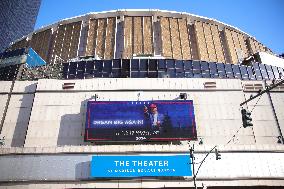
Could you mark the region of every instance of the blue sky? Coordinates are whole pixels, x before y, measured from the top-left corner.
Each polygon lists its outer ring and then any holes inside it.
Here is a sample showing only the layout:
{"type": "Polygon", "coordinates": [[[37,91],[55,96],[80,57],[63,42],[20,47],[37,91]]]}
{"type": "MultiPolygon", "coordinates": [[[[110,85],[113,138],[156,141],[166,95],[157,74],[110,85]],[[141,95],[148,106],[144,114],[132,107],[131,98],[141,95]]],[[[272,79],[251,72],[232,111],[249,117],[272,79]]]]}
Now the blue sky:
{"type": "Polygon", "coordinates": [[[91,12],[95,12],[120,9],[154,9],[169,10],[181,12],[185,12],[216,19],[227,24],[232,25],[253,36],[276,53],[284,53],[284,0],[202,0],[124,0],[46,0],[42,0],[42,4],[39,13],[35,28],[36,29],[46,25],[51,24],[65,18],[67,18],[91,12]]]}

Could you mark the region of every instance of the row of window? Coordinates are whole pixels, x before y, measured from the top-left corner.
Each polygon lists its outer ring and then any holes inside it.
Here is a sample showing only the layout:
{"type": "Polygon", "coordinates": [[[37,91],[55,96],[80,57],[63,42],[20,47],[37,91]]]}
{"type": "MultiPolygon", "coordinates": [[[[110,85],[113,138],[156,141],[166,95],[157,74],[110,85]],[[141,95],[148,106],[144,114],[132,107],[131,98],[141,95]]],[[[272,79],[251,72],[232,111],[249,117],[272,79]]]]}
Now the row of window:
{"type": "Polygon", "coordinates": [[[162,59],[158,60],[154,59],[116,59],[112,60],[102,60],[88,61],[72,62],[63,64],[63,79],[79,79],[103,77],[120,77],[125,78],[129,77],[134,78],[147,78],[145,77],[154,78],[167,77],[174,78],[178,77],[183,78],[234,78],[246,80],[265,80],[279,79],[284,73],[283,68],[276,67],[264,64],[254,63],[250,66],[231,64],[227,64],[211,62],[184,60],[168,60],[162,59]]]}

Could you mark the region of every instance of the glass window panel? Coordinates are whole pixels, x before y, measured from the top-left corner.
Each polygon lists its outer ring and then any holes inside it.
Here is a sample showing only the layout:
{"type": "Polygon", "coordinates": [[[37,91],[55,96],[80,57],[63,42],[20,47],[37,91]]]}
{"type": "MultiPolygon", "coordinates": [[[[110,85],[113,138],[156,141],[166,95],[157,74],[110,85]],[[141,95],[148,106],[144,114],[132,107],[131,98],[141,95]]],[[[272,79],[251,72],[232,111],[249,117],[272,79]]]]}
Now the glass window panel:
{"type": "Polygon", "coordinates": [[[253,67],[253,73],[256,77],[257,80],[263,80],[262,74],[261,73],[260,68],[258,63],[254,63],[251,65],[253,65],[252,69],[253,67]]]}
{"type": "Polygon", "coordinates": [[[265,65],[263,64],[259,64],[259,66],[262,76],[263,79],[269,79],[266,69],[265,65]]]}
{"type": "Polygon", "coordinates": [[[225,69],[227,78],[234,78],[234,72],[233,74],[232,64],[228,64],[230,63],[226,64],[223,65],[225,65],[225,69]]]}
{"type": "Polygon", "coordinates": [[[208,70],[209,72],[209,66],[208,62],[206,62],[202,61],[201,64],[201,70],[208,70]]]}
{"type": "Polygon", "coordinates": [[[69,67],[68,73],[71,74],[75,75],[77,70],[77,62],[70,62],[69,67]]]}
{"type": "Polygon", "coordinates": [[[210,77],[213,78],[218,78],[219,77],[217,68],[217,64],[215,62],[211,62],[209,63],[209,67],[210,77]]]}
{"type": "Polygon", "coordinates": [[[75,79],[75,74],[70,74],[69,72],[68,77],[68,79],[75,79]]]}
{"type": "Polygon", "coordinates": [[[138,78],[139,76],[139,72],[137,71],[132,71],[131,74],[131,78],[138,78]]]}
{"type": "Polygon", "coordinates": [[[149,71],[157,71],[157,60],[155,59],[149,59],[149,71]]]}
{"type": "Polygon", "coordinates": [[[166,70],[166,61],[163,59],[159,59],[158,62],[158,70],[166,70]]]}
{"type": "Polygon", "coordinates": [[[240,65],[240,70],[242,79],[247,80],[249,79],[247,68],[247,66],[240,65]]]}
{"type": "Polygon", "coordinates": [[[157,78],[158,76],[158,72],[156,71],[152,72],[148,72],[148,77],[151,78],[157,78]]]}
{"type": "Polygon", "coordinates": [[[248,66],[247,69],[248,74],[248,78],[251,80],[256,80],[255,74],[253,72],[253,68],[250,66],[248,66]]]}
{"type": "Polygon", "coordinates": [[[78,70],[76,74],[76,78],[79,79],[84,79],[84,71],[82,70],[78,70]]]}
{"type": "Polygon", "coordinates": [[[175,69],[167,69],[167,74],[168,74],[170,78],[175,78],[176,76],[175,69]]]}
{"type": "Polygon", "coordinates": [[[115,78],[120,78],[121,76],[121,69],[112,69],[112,77],[115,78]]]}
{"type": "Polygon", "coordinates": [[[271,65],[265,65],[270,81],[271,80],[275,79],[273,72],[272,67],[271,65]]]}
{"type": "Polygon", "coordinates": [[[62,77],[65,79],[67,79],[69,64],[70,63],[63,63],[62,77]]]}
{"type": "Polygon", "coordinates": [[[225,67],[223,63],[217,63],[217,65],[216,63],[217,67],[219,78],[226,78],[226,76],[225,67]]]}
{"type": "Polygon", "coordinates": [[[103,70],[103,60],[95,60],[95,68],[97,72],[102,72],[103,70]]]}
{"type": "Polygon", "coordinates": [[[177,74],[176,72],[176,77],[179,78],[184,78],[185,77],[185,73],[183,72],[178,72],[177,74]]]}
{"type": "Polygon", "coordinates": [[[139,78],[147,78],[148,76],[148,72],[146,71],[140,71],[139,74],[139,78]]]}
{"type": "Polygon", "coordinates": [[[232,67],[235,79],[236,78],[241,79],[241,74],[239,65],[234,65],[236,64],[232,65],[232,67]]]}
{"type": "Polygon", "coordinates": [[[171,60],[166,60],[167,64],[167,69],[174,69],[175,68],[175,64],[174,60],[170,59],[171,60]]]}
{"type": "Polygon", "coordinates": [[[176,67],[175,65],[176,69],[183,69],[184,65],[183,67],[183,61],[181,60],[177,60],[175,61],[176,67]]]}
{"type": "Polygon", "coordinates": [[[280,67],[277,68],[279,72],[279,76],[280,80],[282,78],[284,78],[284,69],[280,67]]]}
{"type": "Polygon", "coordinates": [[[117,68],[117,69],[121,68],[121,59],[114,59],[113,62],[113,68],[117,68]]]}
{"type": "Polygon", "coordinates": [[[86,64],[86,72],[89,73],[93,73],[94,67],[94,62],[92,61],[87,61],[86,64]]]}
{"type": "Polygon", "coordinates": [[[200,61],[192,61],[193,68],[193,72],[194,78],[201,78],[201,72],[200,61]]]}
{"type": "Polygon", "coordinates": [[[280,79],[279,76],[279,72],[277,68],[278,67],[272,66],[273,74],[274,72],[275,79],[280,79]]]}
{"type": "Polygon", "coordinates": [[[139,71],[139,59],[132,59],[131,62],[131,71],[139,71]]]}
{"type": "Polygon", "coordinates": [[[107,73],[111,73],[112,65],[112,61],[110,60],[104,60],[104,64],[103,71],[107,73]]]}
{"type": "Polygon", "coordinates": [[[187,70],[192,70],[192,61],[188,60],[186,61],[184,61],[184,69],[187,70]]]}
{"type": "Polygon", "coordinates": [[[126,71],[130,71],[130,60],[128,59],[123,59],[122,62],[122,70],[126,71]]]}
{"type": "Polygon", "coordinates": [[[140,59],[140,71],[148,71],[148,60],[146,59],[140,59]]]}
{"type": "Polygon", "coordinates": [[[84,61],[80,61],[82,62],[78,62],[78,65],[77,70],[79,70],[82,71],[80,70],[85,71],[86,62],[84,61]]]}

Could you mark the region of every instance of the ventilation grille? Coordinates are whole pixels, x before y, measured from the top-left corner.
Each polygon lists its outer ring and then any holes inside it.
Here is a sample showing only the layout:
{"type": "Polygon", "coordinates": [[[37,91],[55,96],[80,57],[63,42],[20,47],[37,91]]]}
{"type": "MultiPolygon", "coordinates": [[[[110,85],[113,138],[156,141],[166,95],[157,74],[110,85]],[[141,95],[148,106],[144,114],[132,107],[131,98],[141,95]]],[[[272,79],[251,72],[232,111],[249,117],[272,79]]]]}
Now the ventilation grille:
{"type": "Polygon", "coordinates": [[[216,87],[216,82],[204,82],[204,84],[203,84],[205,89],[215,89],[216,87]]]}
{"type": "Polygon", "coordinates": [[[259,84],[244,84],[243,86],[243,90],[246,91],[256,91],[263,90],[263,86],[260,82],[259,84]]]}

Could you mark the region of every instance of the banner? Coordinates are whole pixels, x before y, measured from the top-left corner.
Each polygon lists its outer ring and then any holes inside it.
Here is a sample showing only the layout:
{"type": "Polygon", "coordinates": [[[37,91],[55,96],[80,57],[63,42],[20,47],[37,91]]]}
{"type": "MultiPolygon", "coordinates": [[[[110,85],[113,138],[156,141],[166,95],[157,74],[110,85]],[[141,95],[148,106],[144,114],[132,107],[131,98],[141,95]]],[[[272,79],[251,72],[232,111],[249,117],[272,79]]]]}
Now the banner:
{"type": "Polygon", "coordinates": [[[100,155],[92,157],[91,166],[91,177],[117,177],[115,178],[122,177],[141,177],[164,176],[192,176],[192,169],[191,160],[189,155],[181,155],[153,156],[155,155],[149,156],[144,155],[134,156],[129,155],[123,156],[100,155]]]}
{"type": "Polygon", "coordinates": [[[197,138],[196,132],[194,111],[192,100],[184,100],[180,101],[139,101],[135,102],[131,101],[89,101],[87,105],[85,132],[85,140],[88,141],[162,141],[185,140],[193,140],[197,138]]]}

